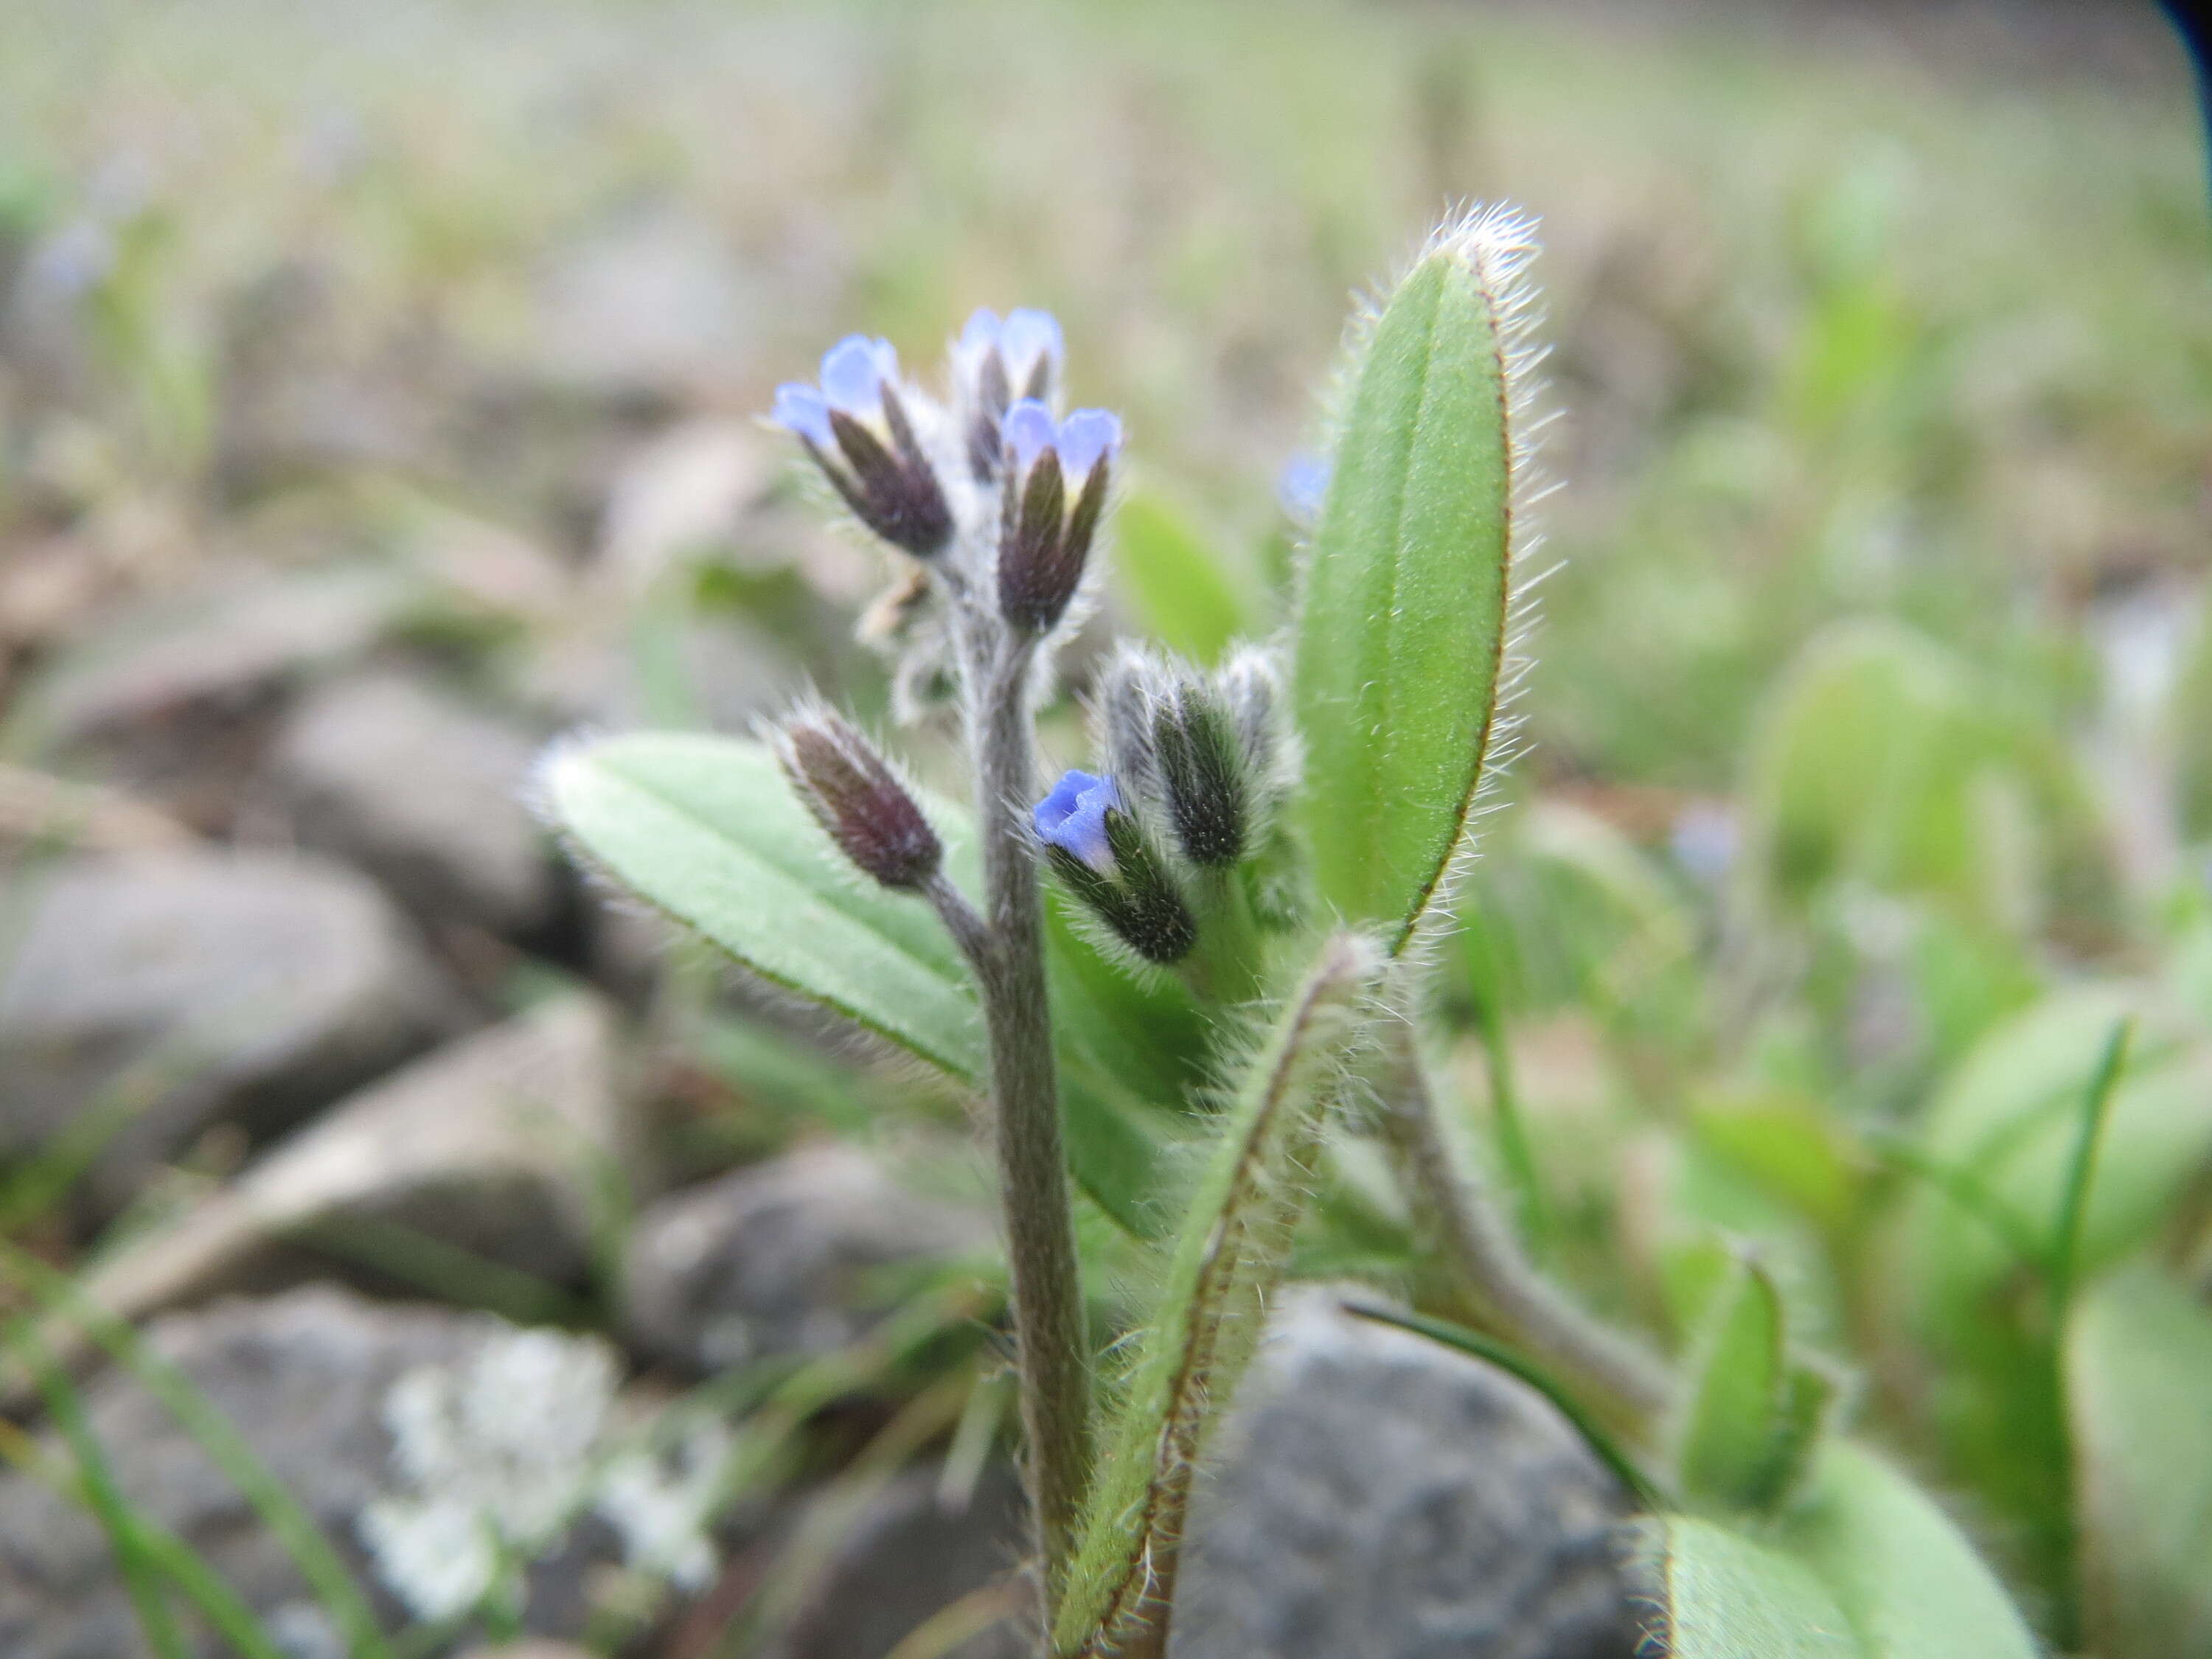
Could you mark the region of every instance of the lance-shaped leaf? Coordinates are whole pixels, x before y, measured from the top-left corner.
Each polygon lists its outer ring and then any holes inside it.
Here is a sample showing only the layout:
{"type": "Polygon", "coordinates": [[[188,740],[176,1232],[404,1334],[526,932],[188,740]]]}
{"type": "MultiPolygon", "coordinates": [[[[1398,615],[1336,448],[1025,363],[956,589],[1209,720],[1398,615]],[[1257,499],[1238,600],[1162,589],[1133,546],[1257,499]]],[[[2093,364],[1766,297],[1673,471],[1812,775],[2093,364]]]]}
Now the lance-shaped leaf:
{"type": "Polygon", "coordinates": [[[1329,939],[1248,1069],[1183,1224],[1153,1313],[1139,1345],[1086,1513],[1079,1553],[1066,1584],[1054,1644],[1060,1654],[1154,1659],[1164,1652],[1182,1522],[1208,1428],[1229,1401],[1257,1342],[1264,1295],[1279,1277],[1313,1183],[1311,1163],[1326,1109],[1337,1096],[1379,967],[1379,953],[1361,936],[1345,933],[1329,939]]]}
{"type": "MultiPolygon", "coordinates": [[[[965,964],[924,901],[874,885],[848,868],[790,789],[767,747],[750,741],[696,734],[647,733],[569,745],[555,750],[544,769],[543,790],[558,823],[595,866],[658,909],[700,932],[757,975],[831,1011],[964,1084],[981,1079],[985,1060],[980,1016],[965,964]]],[[[1149,1237],[1162,1231],[1163,1146],[1179,1095],[1151,1091],[1188,1069],[1174,1044],[1194,1042],[1197,1023],[1173,991],[1120,984],[1103,995],[1102,974],[1073,929],[1054,927],[1052,973],[1066,1085],[1066,1128],[1071,1166],[1082,1189],[1127,1230],[1149,1237]]],[[[972,834],[963,815],[940,801],[926,802],[956,873],[973,865],[972,834]]]]}
{"type": "Polygon", "coordinates": [[[2064,1361],[2076,1486],[2083,1615],[2093,1650],[2107,1659],[2163,1659],[2164,1656],[2212,1652],[2212,1310],[2176,1283],[2147,1267],[2119,1272],[2081,1298],[2068,1327],[2064,1361]]]}
{"type": "Polygon", "coordinates": [[[1678,1462],[1682,1491],[1688,1499],[1735,1510],[1765,1511],[1780,1504],[1801,1476],[1818,1437],[1832,1387],[1825,1375],[1790,1353],[1783,1300],[1772,1277],[1755,1261],[1742,1261],[1717,1297],[1685,1412],[1678,1462]]]}
{"type": "Polygon", "coordinates": [[[1295,705],[1306,755],[1301,819],[1321,896],[1347,921],[1381,925],[1395,952],[1437,908],[1469,834],[1474,803],[1492,747],[1511,600],[1511,568],[1528,505],[1522,270],[1533,251],[1530,222],[1507,210],[1477,212],[1443,230],[1390,295],[1354,355],[1329,487],[1303,573],[1295,639],[1295,705]]]}
{"type": "Polygon", "coordinates": [[[1778,1519],[1752,1534],[1698,1518],[1671,1516],[1655,1522],[1658,1602],[1650,1655],[1669,1659],[2037,1659],[2038,1647],[2019,1612],[1973,1550],[1933,1501],[1882,1461],[1848,1443],[1828,1443],[1806,1491],[1778,1519]]]}

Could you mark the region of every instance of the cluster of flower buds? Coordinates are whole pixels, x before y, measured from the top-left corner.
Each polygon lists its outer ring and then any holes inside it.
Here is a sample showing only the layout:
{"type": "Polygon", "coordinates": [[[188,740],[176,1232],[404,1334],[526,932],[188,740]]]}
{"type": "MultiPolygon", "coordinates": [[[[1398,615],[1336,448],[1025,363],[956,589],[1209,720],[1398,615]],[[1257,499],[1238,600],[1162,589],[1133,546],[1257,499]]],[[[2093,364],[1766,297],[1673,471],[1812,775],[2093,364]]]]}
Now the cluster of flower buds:
{"type": "Polygon", "coordinates": [[[884,886],[905,891],[922,889],[939,873],[944,859],[941,842],[906,785],[890,763],[860,731],[836,712],[810,705],[787,717],[769,732],[778,758],[798,797],[854,865],[884,886]]]}
{"type": "Polygon", "coordinates": [[[770,418],[799,437],[829,482],[862,523],[883,539],[919,558],[929,559],[943,552],[957,528],[951,504],[918,434],[900,387],[896,353],[889,342],[854,334],[835,344],[822,358],[819,386],[788,382],[776,391],[770,418]]]}
{"type": "Polygon", "coordinates": [[[823,358],[818,385],[786,384],[777,390],[770,419],[795,435],[861,524],[940,576],[955,605],[988,604],[1018,638],[1047,635],[1066,619],[1086,570],[1122,441],[1119,419],[1101,409],[1055,413],[1065,350],[1060,326],[1048,313],[1016,309],[1005,317],[979,309],[952,347],[951,399],[942,403],[900,379],[896,354],[888,342],[856,334],[837,343],[823,358]]]}
{"type": "Polygon", "coordinates": [[[1109,666],[1094,700],[1094,737],[1104,775],[1071,770],[1035,810],[1034,824],[1053,867],[1066,887],[1141,957],[1162,964],[1181,962],[1200,945],[1208,930],[1280,920],[1267,866],[1284,850],[1275,819],[1296,763],[1283,736],[1279,679],[1270,658],[1256,649],[1241,653],[1212,676],[1130,649],[1109,666]]]}
{"type": "Polygon", "coordinates": [[[1035,635],[1048,632],[1060,622],[1080,583],[1106,497],[1109,470],[1122,440],[1118,418],[1102,410],[1079,410],[1057,423],[1043,403],[1025,398],[1008,410],[1002,428],[1005,454],[997,576],[1001,614],[1016,627],[1035,635]]]}

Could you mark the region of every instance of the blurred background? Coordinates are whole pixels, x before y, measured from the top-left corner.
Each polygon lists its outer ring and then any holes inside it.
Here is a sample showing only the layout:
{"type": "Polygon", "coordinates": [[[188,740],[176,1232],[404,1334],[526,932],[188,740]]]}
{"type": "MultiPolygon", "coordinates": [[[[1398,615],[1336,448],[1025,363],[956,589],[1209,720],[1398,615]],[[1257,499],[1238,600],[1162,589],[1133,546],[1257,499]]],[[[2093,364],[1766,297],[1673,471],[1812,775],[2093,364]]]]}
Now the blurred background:
{"type": "MultiPolygon", "coordinates": [[[[1771,1234],[1898,1425],[2033,1581],[2041,1512],[2002,1456],[2003,1412],[1928,1402],[1919,1351],[1859,1295],[1823,1226],[1962,1061],[2010,1031],[2026,1087],[2090,1064],[2114,1006],[2154,1008],[2159,1063],[2200,1082],[2212,1043],[2211,258],[2203,132],[2186,58],[2148,3],[978,4],[7,0],[0,23],[0,1297],[12,1317],[85,1300],[120,1317],[99,1343],[43,1336],[144,1511],[204,1553],[286,1654],[345,1653],[362,1616],[416,1631],[421,1652],[533,1631],[615,1652],[880,1657],[947,1600],[966,1608],[902,1659],[951,1650],[1004,1612],[1004,1386],[988,1328],[998,1292],[957,1101],[756,995],[575,874],[530,810],[532,758],[563,731],[689,725],[740,732],[808,682],[886,721],[884,669],[854,630],[888,572],[827,516],[759,412],[841,333],[883,333],[923,373],[973,307],[1045,306],[1066,323],[1074,398],[1122,412],[1132,457],[1110,602],[1069,671],[1119,630],[1205,655],[1279,623],[1297,527],[1278,486],[1313,443],[1348,308],[1456,201],[1510,198],[1542,218],[1554,477],[1523,737],[1444,975],[1472,1123],[1503,1090],[1526,1103],[1546,1253],[1594,1300],[1668,1333],[1680,1215],[1771,1234]],[[247,1427],[267,1482],[246,1478],[147,1392],[164,1375],[247,1427]],[[359,1604],[299,1565],[272,1514],[317,1519],[359,1604]],[[531,1468],[575,1470],[588,1505],[534,1491],[531,1468]]],[[[0,1647],[52,1659],[143,1650],[111,1535],[40,1482],[56,1432],[17,1373],[0,1488],[0,1647]]],[[[2212,1279],[2212,1091],[2188,1086],[2163,1115],[2172,1252],[2212,1279]]],[[[1073,696],[1047,714],[1053,757],[1083,757],[1073,696]]],[[[900,740],[941,781],[946,734],[925,726],[900,740]]]]}

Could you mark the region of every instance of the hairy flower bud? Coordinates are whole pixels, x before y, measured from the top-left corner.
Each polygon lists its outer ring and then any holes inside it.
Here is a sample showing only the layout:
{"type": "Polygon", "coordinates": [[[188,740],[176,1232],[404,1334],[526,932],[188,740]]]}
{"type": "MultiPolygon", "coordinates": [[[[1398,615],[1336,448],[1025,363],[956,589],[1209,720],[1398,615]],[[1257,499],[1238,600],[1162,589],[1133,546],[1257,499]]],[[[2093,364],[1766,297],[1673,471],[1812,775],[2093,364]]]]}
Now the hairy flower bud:
{"type": "Polygon", "coordinates": [[[774,732],[774,744],[779,761],[799,797],[854,865],[887,888],[910,890],[922,887],[939,871],[943,855],[941,842],[913,797],[888,763],[861,732],[838,714],[825,708],[809,708],[787,718],[774,732]]]}
{"type": "Polygon", "coordinates": [[[1009,409],[1002,426],[1005,457],[998,575],[1000,613],[1018,628],[1035,633],[1047,632],[1058,623],[1079,586],[1105,501],[1111,465],[1122,440],[1119,420],[1106,410],[1078,410],[1057,423],[1042,401],[1025,398],[1009,409]]]}
{"type": "Polygon", "coordinates": [[[1153,743],[1170,820],[1183,854],[1200,868],[1227,868],[1242,860],[1249,846],[1247,775],[1238,734],[1226,708],[1212,686],[1194,680],[1182,684],[1153,711],[1153,743]]]}
{"type": "Polygon", "coordinates": [[[986,307],[971,314],[951,354],[956,399],[963,415],[970,469],[976,482],[987,485],[997,478],[1004,461],[1001,423],[1015,398],[1041,401],[1049,398],[1065,357],[1064,338],[1058,321],[1048,313],[1030,309],[1012,310],[1003,319],[986,307]]]}
{"type": "Polygon", "coordinates": [[[862,523],[883,539],[917,557],[929,558],[942,551],[953,533],[952,511],[933,462],[920,441],[899,386],[896,355],[888,342],[855,335],[837,343],[822,359],[819,386],[789,382],[777,388],[769,419],[797,435],[828,481],[862,523]]]}
{"type": "Polygon", "coordinates": [[[1144,959],[1165,966],[1188,956],[1197,943],[1198,925],[1165,863],[1155,852],[1137,820],[1124,807],[1114,781],[1079,771],[1069,771],[1033,811],[1033,821],[1049,863],[1063,884],[1144,959]]]}

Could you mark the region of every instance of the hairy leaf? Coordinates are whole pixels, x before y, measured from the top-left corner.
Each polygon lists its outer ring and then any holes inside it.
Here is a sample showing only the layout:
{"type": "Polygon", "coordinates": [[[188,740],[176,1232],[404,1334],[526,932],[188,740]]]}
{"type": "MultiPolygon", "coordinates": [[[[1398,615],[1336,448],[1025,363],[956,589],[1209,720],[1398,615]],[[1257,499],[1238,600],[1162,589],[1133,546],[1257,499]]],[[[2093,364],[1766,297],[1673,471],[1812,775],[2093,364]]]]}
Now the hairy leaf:
{"type": "Polygon", "coordinates": [[[1862,1652],[1832,1595],[1807,1564],[1730,1528],[1695,1517],[1674,1516],[1660,1522],[1658,1652],[1672,1659],[1861,1659],[1862,1652]]]}
{"type": "Polygon", "coordinates": [[[1295,634],[1295,708],[1307,758],[1300,817],[1321,896],[1346,921],[1381,924],[1395,952],[1435,909],[1469,833],[1470,816],[1492,745],[1509,617],[1516,487],[1522,468],[1513,337],[1521,270],[1532,249],[1527,222],[1493,210],[1445,231],[1388,299],[1351,374],[1330,484],[1304,568],[1295,634]]]}
{"type": "Polygon", "coordinates": [[[1164,1651],[1182,1521],[1208,1426],[1228,1404],[1257,1340],[1263,1297],[1280,1274],[1312,1184],[1311,1160],[1324,1110],[1335,1097],[1378,964],[1375,951],[1359,935],[1340,934],[1326,942],[1310,975],[1284,1006],[1270,1036],[1247,1071],[1184,1224],[1112,1425],[1054,1636],[1062,1654],[1156,1656],[1164,1651]]]}
{"type": "Polygon", "coordinates": [[[1692,1517],[1667,1516],[1657,1522],[1660,1653],[1672,1659],[2037,1659],[2038,1648],[2023,1619],[1978,1557],[1934,1502],[1886,1463],[1855,1445],[1834,1441],[1826,1449],[1806,1492],[1774,1523],[1753,1534],[1692,1517]]]}
{"type": "MultiPolygon", "coordinates": [[[[598,867],[664,913],[696,929],[755,975],[834,1012],[964,1084],[981,1079],[985,1058],[980,1016],[966,967],[924,900],[879,888],[848,868],[795,797],[764,745],[722,737],[668,733],[619,737],[556,750],[544,771],[544,790],[561,825],[598,867]]],[[[1071,927],[1054,922],[1051,967],[1066,1082],[1066,1128],[1071,1166],[1082,1189],[1127,1230],[1149,1237],[1164,1230],[1162,1146],[1194,1071],[1199,1024],[1177,987],[1141,987],[1105,965],[1071,927]]],[[[956,871],[972,862],[972,836],[963,815],[941,802],[927,803],[956,871]]]]}
{"type": "Polygon", "coordinates": [[[1723,1289],[1710,1322],[1686,1405],[1679,1462],[1684,1494],[1729,1508],[1762,1507],[1772,1498],[1774,1444],[1787,1383],[1784,1317],[1781,1297],[1770,1275],[1754,1263],[1742,1262],[1723,1289]]]}

